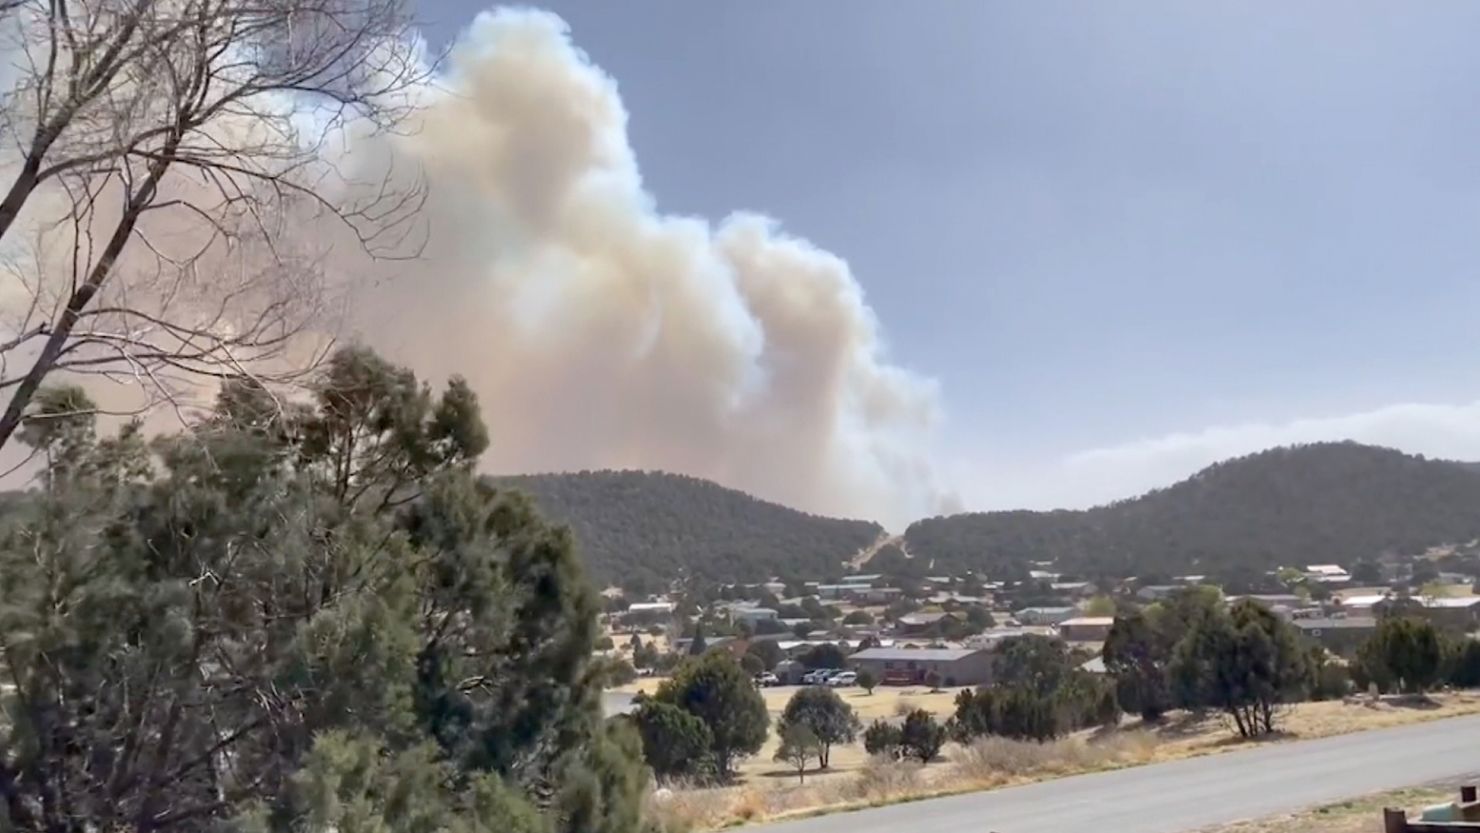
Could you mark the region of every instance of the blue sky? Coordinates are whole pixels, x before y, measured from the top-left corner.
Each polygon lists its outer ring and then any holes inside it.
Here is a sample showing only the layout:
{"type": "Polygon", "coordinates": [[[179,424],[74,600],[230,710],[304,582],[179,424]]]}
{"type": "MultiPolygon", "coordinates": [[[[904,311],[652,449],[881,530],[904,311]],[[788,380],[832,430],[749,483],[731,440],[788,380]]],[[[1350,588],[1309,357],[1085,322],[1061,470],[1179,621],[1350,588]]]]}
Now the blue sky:
{"type": "MultiPolygon", "coordinates": [[[[1081,505],[1157,486],[1222,456],[1281,442],[1352,437],[1440,456],[1480,457],[1480,330],[1473,322],[1480,305],[1480,49],[1480,4],[1366,4],[842,2],[781,3],[556,1],[542,4],[568,21],[575,43],[617,81],[646,187],[665,212],[718,218],[736,209],[758,210],[848,261],[883,329],[893,362],[939,381],[946,417],[939,448],[969,506],[1081,505]]],[[[423,8],[432,41],[447,40],[485,5],[457,0],[423,8]]]]}

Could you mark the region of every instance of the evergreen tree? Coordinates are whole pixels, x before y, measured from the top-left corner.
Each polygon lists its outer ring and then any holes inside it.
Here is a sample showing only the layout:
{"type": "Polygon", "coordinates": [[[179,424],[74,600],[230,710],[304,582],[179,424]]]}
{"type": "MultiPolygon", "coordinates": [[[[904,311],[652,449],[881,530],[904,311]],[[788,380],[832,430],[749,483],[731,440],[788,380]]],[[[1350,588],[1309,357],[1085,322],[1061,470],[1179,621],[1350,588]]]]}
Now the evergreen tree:
{"type": "Polygon", "coordinates": [[[769,718],[764,699],[734,659],[727,652],[715,651],[688,661],[660,686],[654,696],[657,701],[672,704],[702,720],[710,731],[712,760],[719,778],[725,781],[732,776],[738,757],[755,754],[765,742],[769,718]]]}
{"type": "Polygon", "coordinates": [[[332,358],[309,405],[285,405],[248,380],[224,383],[215,413],[188,431],[147,446],[134,426],[99,440],[73,394],[38,397],[23,437],[44,451],[51,465],[31,511],[0,533],[0,650],[14,688],[0,732],[0,772],[11,829],[26,832],[133,828],[207,830],[238,821],[256,830],[504,830],[629,832],[635,830],[643,777],[636,740],[604,726],[599,709],[601,670],[592,666],[598,604],[580,569],[568,534],[541,521],[525,499],[478,482],[471,465],[487,443],[472,393],[456,379],[440,396],[365,350],[349,349],[332,358]]]}
{"type": "Polygon", "coordinates": [[[688,656],[698,656],[704,654],[707,649],[707,642],[705,638],[704,625],[702,621],[696,624],[693,637],[689,644],[688,651],[688,656]]]}
{"type": "Polygon", "coordinates": [[[1375,633],[1359,648],[1357,663],[1365,679],[1377,683],[1382,690],[1394,688],[1410,692],[1422,692],[1438,682],[1443,672],[1444,650],[1441,637],[1435,627],[1427,621],[1399,616],[1390,616],[1381,620],[1375,633]]]}
{"type": "Polygon", "coordinates": [[[699,718],[672,704],[648,699],[631,715],[642,740],[644,758],[659,778],[688,777],[703,774],[709,767],[708,757],[712,746],[712,736],[707,725],[699,718]]]}
{"type": "Polygon", "coordinates": [[[1299,696],[1309,679],[1307,659],[1292,628],[1259,603],[1242,599],[1225,612],[1203,618],[1177,646],[1172,673],[1184,688],[1187,697],[1197,703],[1217,707],[1230,716],[1241,736],[1250,737],[1273,731],[1279,705],[1299,696]]]}
{"type": "Polygon", "coordinates": [[[946,729],[939,724],[931,713],[923,709],[916,709],[907,714],[900,728],[900,745],[906,754],[918,760],[924,765],[937,757],[946,740],[946,729]]]}
{"type": "Polygon", "coordinates": [[[755,656],[761,661],[763,670],[768,671],[774,670],[777,664],[785,658],[785,654],[774,640],[756,640],[751,642],[747,648],[747,654],[755,656]]]}
{"type": "Polygon", "coordinates": [[[1164,637],[1156,632],[1147,616],[1138,610],[1116,618],[1102,649],[1102,654],[1107,671],[1115,681],[1118,700],[1127,709],[1138,713],[1146,720],[1156,720],[1171,707],[1166,666],[1170,659],[1170,645],[1164,637]]]}
{"type": "Polygon", "coordinates": [[[867,754],[896,758],[900,756],[903,742],[900,727],[881,719],[877,719],[864,731],[864,746],[867,754]]]}

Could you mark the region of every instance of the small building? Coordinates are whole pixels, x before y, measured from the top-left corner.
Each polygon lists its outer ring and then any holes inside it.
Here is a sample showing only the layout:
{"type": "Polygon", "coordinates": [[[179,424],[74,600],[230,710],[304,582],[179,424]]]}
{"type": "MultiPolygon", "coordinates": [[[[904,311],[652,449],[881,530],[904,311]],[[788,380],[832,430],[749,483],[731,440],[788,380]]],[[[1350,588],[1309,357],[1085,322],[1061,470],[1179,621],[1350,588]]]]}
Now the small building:
{"type": "Polygon", "coordinates": [[[1371,614],[1392,598],[1387,592],[1378,594],[1358,594],[1338,596],[1336,600],[1341,610],[1351,614],[1371,614]]]}
{"type": "Polygon", "coordinates": [[[676,608],[676,604],[672,602],[664,601],[662,602],[640,602],[629,605],[626,611],[627,613],[642,614],[668,614],[673,612],[676,608]]]}
{"type": "Polygon", "coordinates": [[[1136,597],[1145,601],[1156,601],[1168,598],[1178,591],[1185,588],[1181,585],[1148,585],[1139,588],[1135,593],[1136,597]]]}
{"type": "Polygon", "coordinates": [[[1315,565],[1307,565],[1304,570],[1304,576],[1307,580],[1331,584],[1347,583],[1351,581],[1351,576],[1342,566],[1334,564],[1317,564],[1315,565]]]}
{"type": "Polygon", "coordinates": [[[1480,626],[1480,596],[1389,599],[1374,606],[1373,610],[1378,616],[1395,615],[1415,615],[1423,617],[1439,627],[1459,631],[1468,632],[1480,626]]]}
{"type": "Polygon", "coordinates": [[[1059,623],[1058,628],[1060,637],[1066,641],[1077,642],[1103,642],[1108,636],[1115,621],[1114,617],[1076,617],[1059,623]]]}
{"type": "Polygon", "coordinates": [[[856,604],[865,605],[887,605],[903,597],[903,589],[895,587],[871,587],[861,587],[846,594],[845,599],[856,604]]]}
{"type": "Polygon", "coordinates": [[[1095,585],[1090,582],[1084,581],[1071,581],[1069,582],[1059,581],[1051,583],[1051,589],[1057,593],[1063,594],[1069,596],[1086,596],[1093,595],[1096,591],[1095,585]]]}
{"type": "Polygon", "coordinates": [[[1357,617],[1331,618],[1295,618],[1291,623],[1305,635],[1318,643],[1333,653],[1350,656],[1369,638],[1376,632],[1377,619],[1369,616],[1357,617]]]}
{"type": "Polygon", "coordinates": [[[943,686],[976,686],[989,684],[992,680],[993,656],[989,650],[968,648],[927,648],[919,649],[897,648],[872,648],[858,652],[848,659],[855,669],[868,669],[885,685],[917,685],[926,683],[928,674],[937,674],[943,686]]]}
{"type": "Polygon", "coordinates": [[[1028,607],[1014,612],[1013,616],[1021,625],[1057,625],[1074,617],[1077,611],[1074,607],[1066,606],[1062,607],[1028,607]]]}
{"type": "Polygon", "coordinates": [[[870,590],[872,585],[864,583],[845,583],[843,584],[820,584],[815,587],[818,597],[825,600],[840,600],[848,598],[853,594],[870,590]]]}
{"type": "Polygon", "coordinates": [[[925,634],[934,632],[949,623],[959,622],[959,618],[955,614],[943,612],[933,613],[915,613],[902,616],[896,621],[898,634],[905,636],[925,634]]]}

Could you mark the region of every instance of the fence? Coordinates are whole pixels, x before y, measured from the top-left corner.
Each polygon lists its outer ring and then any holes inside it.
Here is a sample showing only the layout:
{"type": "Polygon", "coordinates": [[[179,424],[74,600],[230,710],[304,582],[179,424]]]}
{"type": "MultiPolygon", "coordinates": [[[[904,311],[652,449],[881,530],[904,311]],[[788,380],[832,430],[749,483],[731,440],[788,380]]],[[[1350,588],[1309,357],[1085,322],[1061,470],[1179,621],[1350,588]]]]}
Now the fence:
{"type": "Polygon", "coordinates": [[[1477,786],[1461,786],[1459,801],[1452,805],[1454,820],[1438,821],[1409,821],[1404,810],[1389,808],[1384,809],[1384,833],[1480,833],[1480,801],[1477,801],[1477,786]]]}

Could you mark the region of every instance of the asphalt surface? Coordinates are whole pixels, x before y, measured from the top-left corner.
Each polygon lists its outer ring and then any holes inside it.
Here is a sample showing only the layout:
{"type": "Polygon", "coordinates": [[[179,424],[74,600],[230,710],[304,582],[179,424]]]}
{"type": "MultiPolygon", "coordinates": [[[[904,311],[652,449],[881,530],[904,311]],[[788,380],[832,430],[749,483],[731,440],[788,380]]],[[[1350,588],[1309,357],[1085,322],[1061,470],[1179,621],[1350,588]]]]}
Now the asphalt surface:
{"type": "Polygon", "coordinates": [[[1378,792],[1480,773],[1480,716],[1444,720],[1309,741],[1271,744],[1250,750],[1047,781],[1031,785],[923,801],[745,829],[754,833],[1182,833],[1210,826],[1281,813],[1378,792]]]}

